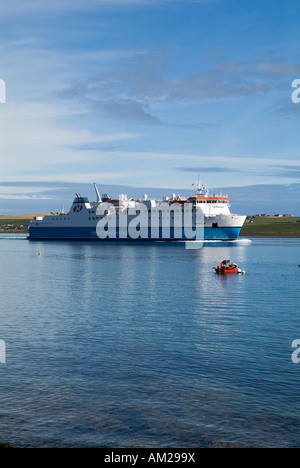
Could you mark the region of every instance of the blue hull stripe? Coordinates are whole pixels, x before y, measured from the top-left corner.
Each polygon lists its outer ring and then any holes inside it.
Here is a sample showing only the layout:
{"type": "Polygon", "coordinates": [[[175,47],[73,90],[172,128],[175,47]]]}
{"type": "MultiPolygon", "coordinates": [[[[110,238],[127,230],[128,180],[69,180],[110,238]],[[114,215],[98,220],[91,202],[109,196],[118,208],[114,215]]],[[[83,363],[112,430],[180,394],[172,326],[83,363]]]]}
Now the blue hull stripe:
{"type": "MultiPolygon", "coordinates": [[[[105,239],[100,239],[97,235],[95,228],[61,227],[30,227],[29,239],[32,240],[95,240],[102,241],[108,240],[120,240],[118,239],[109,238],[105,239]]],[[[215,228],[209,227],[205,227],[204,232],[204,240],[236,240],[240,234],[241,227],[221,227],[215,228]]],[[[152,239],[149,235],[149,239],[139,239],[144,241],[151,240],[151,241],[160,240],[175,240],[171,229],[171,238],[163,239],[161,231],[158,239],[152,239]]],[[[138,239],[131,239],[129,236],[128,240],[140,240],[138,239]]],[[[181,240],[185,240],[184,235],[181,240]]],[[[125,239],[119,239],[122,240],[127,240],[125,239]]]]}

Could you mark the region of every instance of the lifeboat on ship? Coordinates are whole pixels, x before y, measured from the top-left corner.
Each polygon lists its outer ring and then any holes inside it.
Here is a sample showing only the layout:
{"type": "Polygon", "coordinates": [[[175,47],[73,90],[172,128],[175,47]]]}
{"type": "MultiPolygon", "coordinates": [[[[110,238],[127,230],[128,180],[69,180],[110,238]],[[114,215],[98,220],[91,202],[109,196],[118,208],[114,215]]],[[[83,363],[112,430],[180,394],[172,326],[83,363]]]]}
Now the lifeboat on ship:
{"type": "Polygon", "coordinates": [[[182,205],[186,203],[187,201],[187,199],[182,198],[179,196],[175,197],[174,195],[169,201],[170,204],[174,204],[177,203],[182,205]]]}
{"type": "Polygon", "coordinates": [[[230,260],[223,260],[220,265],[214,268],[216,273],[219,274],[233,274],[237,273],[238,266],[234,263],[230,263],[230,260]]]}
{"type": "Polygon", "coordinates": [[[129,202],[128,201],[127,199],[121,199],[123,198],[117,199],[109,198],[108,201],[110,203],[116,207],[122,206],[126,206],[124,205],[129,202]]]}

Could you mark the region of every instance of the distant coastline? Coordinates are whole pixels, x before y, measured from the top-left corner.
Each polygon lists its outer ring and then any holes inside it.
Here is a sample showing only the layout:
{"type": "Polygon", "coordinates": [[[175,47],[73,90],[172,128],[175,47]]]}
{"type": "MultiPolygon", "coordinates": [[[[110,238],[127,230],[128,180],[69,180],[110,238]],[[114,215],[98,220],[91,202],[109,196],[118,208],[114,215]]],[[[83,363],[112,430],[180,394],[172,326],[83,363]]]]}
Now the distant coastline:
{"type": "MultiPolygon", "coordinates": [[[[278,215],[274,216],[262,215],[258,215],[254,216],[248,216],[246,221],[240,233],[240,237],[246,237],[287,238],[300,238],[300,217],[296,217],[287,215],[278,215]]],[[[29,231],[29,224],[30,220],[37,216],[45,216],[45,213],[41,214],[8,215],[0,216],[0,233],[5,233],[9,234],[14,233],[27,234],[29,231]]]]}

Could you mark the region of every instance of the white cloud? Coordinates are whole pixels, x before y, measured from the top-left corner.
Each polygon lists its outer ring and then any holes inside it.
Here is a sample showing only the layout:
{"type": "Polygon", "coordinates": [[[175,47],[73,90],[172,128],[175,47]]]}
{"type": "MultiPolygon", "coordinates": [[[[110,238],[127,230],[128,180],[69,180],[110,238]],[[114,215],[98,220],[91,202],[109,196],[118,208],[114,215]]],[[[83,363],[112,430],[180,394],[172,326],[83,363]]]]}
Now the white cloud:
{"type": "Polygon", "coordinates": [[[263,61],[257,64],[255,68],[255,71],[260,74],[275,77],[294,77],[300,75],[300,62],[292,62],[281,60],[275,61],[263,61]]]}
{"type": "Polygon", "coordinates": [[[244,62],[223,61],[203,71],[200,63],[191,74],[179,77],[180,71],[184,66],[184,58],[178,58],[172,48],[158,47],[151,50],[140,51],[126,55],[120,56],[118,61],[110,64],[99,71],[69,84],[61,93],[61,97],[83,103],[113,119],[148,124],[160,124],[173,125],[169,122],[165,122],[156,116],[153,110],[159,106],[166,108],[186,104],[193,105],[209,101],[214,101],[234,100],[265,95],[271,92],[271,86],[255,74],[247,75],[244,62]]]}
{"type": "Polygon", "coordinates": [[[83,128],[78,128],[78,123],[71,129],[61,123],[65,117],[74,111],[65,107],[56,105],[20,102],[16,104],[7,104],[0,107],[0,139],[1,171],[4,177],[24,171],[26,175],[29,171],[38,172],[59,164],[88,160],[94,157],[92,151],[76,149],[94,144],[110,143],[138,137],[138,134],[123,132],[96,134],[83,128]]]}

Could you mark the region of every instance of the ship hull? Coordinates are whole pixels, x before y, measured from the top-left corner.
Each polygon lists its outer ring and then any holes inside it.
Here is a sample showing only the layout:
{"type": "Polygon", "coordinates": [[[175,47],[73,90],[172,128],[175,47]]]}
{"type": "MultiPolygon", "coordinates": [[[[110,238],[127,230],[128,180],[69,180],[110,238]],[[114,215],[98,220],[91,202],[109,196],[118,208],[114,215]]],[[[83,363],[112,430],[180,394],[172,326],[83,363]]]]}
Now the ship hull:
{"type": "MultiPolygon", "coordinates": [[[[119,237],[118,231],[116,231],[115,236],[108,236],[104,239],[99,238],[95,227],[40,227],[31,227],[28,239],[31,240],[66,240],[73,241],[71,240],[96,241],[102,242],[109,241],[156,241],[169,241],[169,242],[181,240],[192,240],[194,239],[187,238],[183,232],[181,238],[174,237],[174,230],[170,228],[170,237],[164,239],[161,229],[157,238],[152,238],[150,232],[147,238],[132,239],[129,235],[127,238],[119,237]]],[[[239,236],[241,227],[235,227],[228,226],[224,227],[204,227],[204,239],[199,240],[217,240],[221,241],[236,240],[239,236]]]]}

